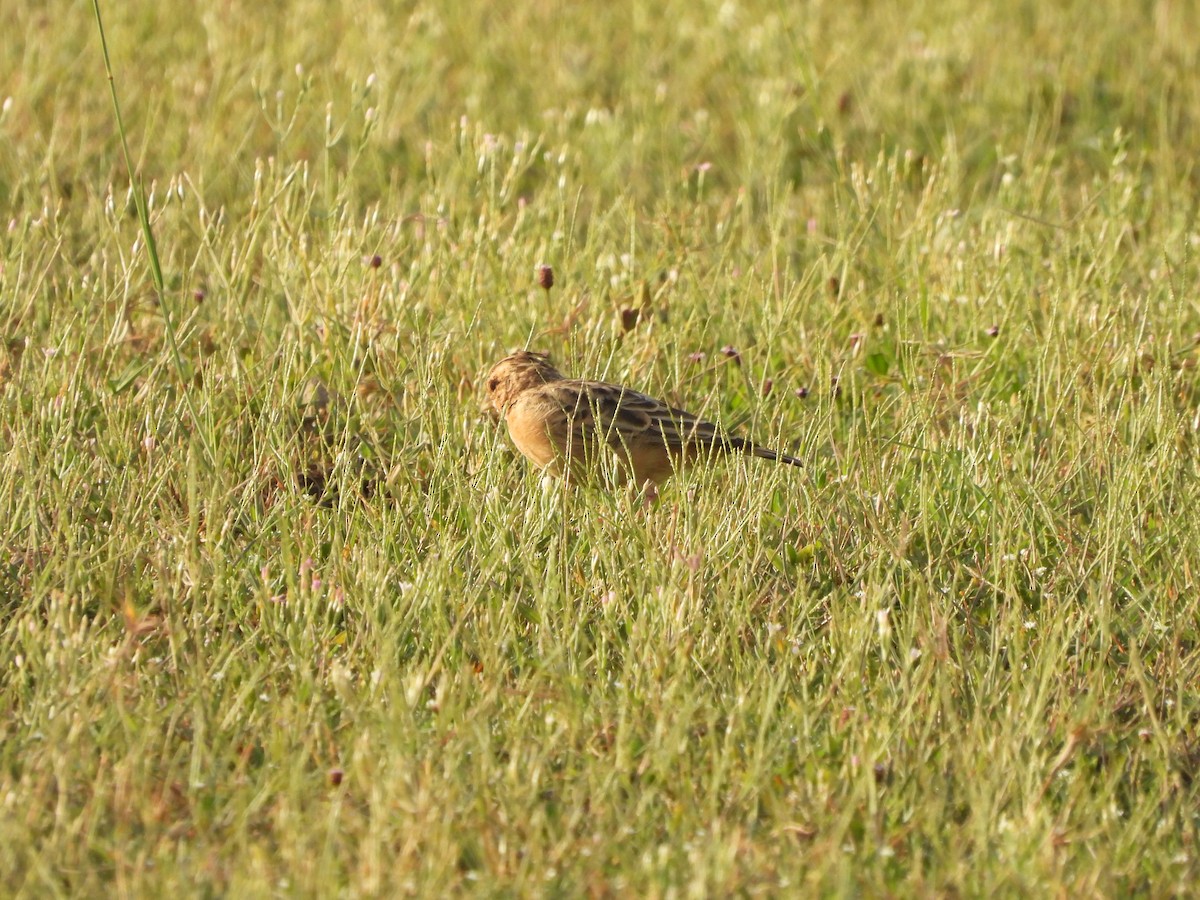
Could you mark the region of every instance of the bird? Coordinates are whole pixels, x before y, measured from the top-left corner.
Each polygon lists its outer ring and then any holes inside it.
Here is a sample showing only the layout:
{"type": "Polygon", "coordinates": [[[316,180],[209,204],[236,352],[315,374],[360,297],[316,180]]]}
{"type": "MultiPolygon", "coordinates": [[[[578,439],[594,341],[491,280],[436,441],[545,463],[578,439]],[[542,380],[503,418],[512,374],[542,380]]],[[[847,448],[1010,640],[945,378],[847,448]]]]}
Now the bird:
{"type": "Polygon", "coordinates": [[[712,454],[742,454],[802,467],[802,460],[761,446],[743,438],[725,434],[718,426],[628,387],[601,381],[568,378],[555,368],[547,354],[522,349],[494,364],[486,378],[486,405],[505,421],[514,446],[538,468],[571,481],[586,481],[599,470],[619,484],[633,483],[635,487],[659,485],[680,469],[712,454]]]}

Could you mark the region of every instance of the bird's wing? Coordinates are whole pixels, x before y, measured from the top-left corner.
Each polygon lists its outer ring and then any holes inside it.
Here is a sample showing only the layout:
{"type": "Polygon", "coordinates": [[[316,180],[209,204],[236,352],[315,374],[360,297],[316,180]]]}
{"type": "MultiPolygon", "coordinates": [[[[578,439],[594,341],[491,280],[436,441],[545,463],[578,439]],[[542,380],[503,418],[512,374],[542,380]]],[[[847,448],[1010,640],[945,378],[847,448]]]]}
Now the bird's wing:
{"type": "Polygon", "coordinates": [[[713,451],[724,453],[744,453],[799,466],[803,463],[798,459],[760,446],[746,439],[727,434],[714,424],[641,393],[619,385],[596,381],[562,380],[545,386],[542,390],[549,394],[561,415],[555,416],[553,426],[560,445],[566,448],[585,448],[599,441],[624,454],[653,447],[663,448],[673,455],[684,452],[713,451]]]}
{"type": "Polygon", "coordinates": [[[586,443],[599,439],[615,449],[654,444],[670,451],[694,448],[741,449],[739,439],[725,436],[717,426],[639,392],[618,385],[594,381],[563,381],[552,385],[555,401],[568,421],[572,439],[586,443]]]}

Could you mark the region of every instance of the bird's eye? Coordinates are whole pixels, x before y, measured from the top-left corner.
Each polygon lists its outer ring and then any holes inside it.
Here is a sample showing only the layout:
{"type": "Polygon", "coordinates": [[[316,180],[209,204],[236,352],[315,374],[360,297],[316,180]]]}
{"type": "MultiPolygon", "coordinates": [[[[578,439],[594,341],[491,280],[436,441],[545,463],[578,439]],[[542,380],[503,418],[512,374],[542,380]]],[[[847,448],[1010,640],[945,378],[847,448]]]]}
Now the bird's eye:
{"type": "Polygon", "coordinates": [[[498,377],[493,377],[488,381],[487,388],[489,392],[494,392],[498,386],[500,381],[498,377]]]}

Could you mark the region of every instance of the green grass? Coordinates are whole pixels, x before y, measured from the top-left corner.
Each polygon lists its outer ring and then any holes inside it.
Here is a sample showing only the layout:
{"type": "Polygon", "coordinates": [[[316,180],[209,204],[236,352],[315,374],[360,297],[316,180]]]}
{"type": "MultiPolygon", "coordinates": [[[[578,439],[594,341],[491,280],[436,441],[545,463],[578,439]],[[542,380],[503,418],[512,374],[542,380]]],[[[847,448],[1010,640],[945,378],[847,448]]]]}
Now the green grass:
{"type": "Polygon", "coordinates": [[[604,4],[413,2],[106,3],[105,24],[132,154],[146,188],[166,286],[158,298],[121,152],[93,17],[84,4],[53,0],[0,7],[0,680],[0,886],[13,896],[582,894],[1163,895],[1192,893],[1200,871],[1200,299],[1198,13],[1188,3],[922,4],[683,2],[604,4]],[[573,373],[623,380],[806,458],[805,470],[733,459],[674,481],[650,509],[631,494],[544,486],[481,411],[480,375],[494,359],[528,343],[573,373]],[[553,291],[536,287],[537,264],[555,267],[553,291]]]}

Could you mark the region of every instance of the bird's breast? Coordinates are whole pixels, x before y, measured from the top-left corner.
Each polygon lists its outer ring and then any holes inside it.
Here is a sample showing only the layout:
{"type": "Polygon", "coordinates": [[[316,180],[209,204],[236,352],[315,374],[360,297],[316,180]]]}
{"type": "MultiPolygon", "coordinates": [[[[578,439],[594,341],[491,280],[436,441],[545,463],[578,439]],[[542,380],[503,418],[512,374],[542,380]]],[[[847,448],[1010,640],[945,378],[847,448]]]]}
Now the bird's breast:
{"type": "Polygon", "coordinates": [[[519,399],[510,406],[506,416],[506,421],[512,441],[516,447],[523,455],[540,468],[546,468],[560,458],[562,451],[552,439],[552,428],[545,409],[541,409],[541,404],[531,403],[523,399],[519,399]]]}

